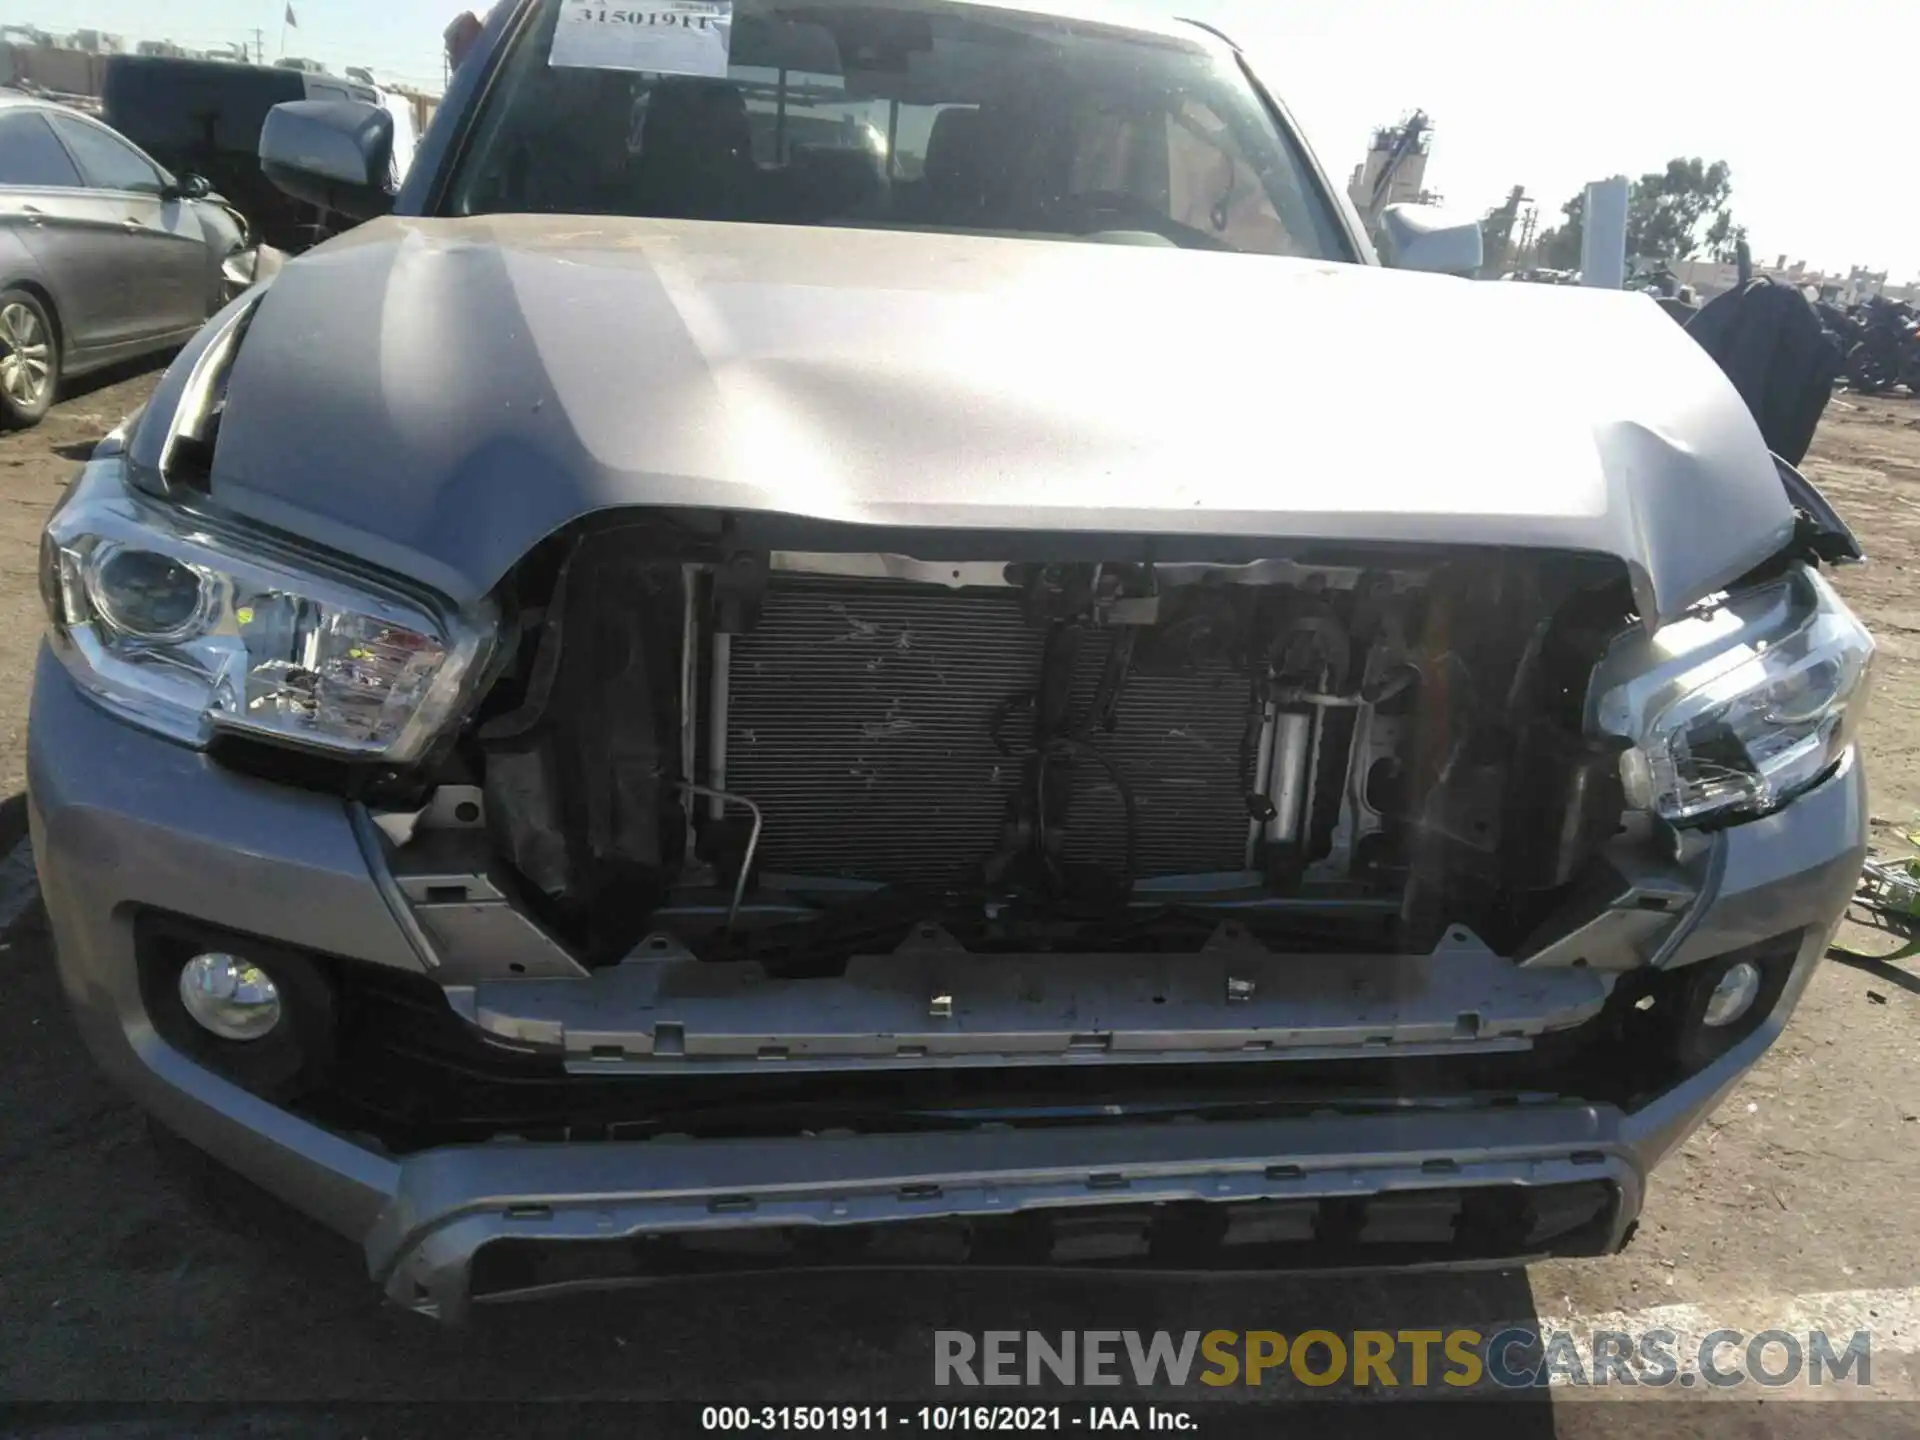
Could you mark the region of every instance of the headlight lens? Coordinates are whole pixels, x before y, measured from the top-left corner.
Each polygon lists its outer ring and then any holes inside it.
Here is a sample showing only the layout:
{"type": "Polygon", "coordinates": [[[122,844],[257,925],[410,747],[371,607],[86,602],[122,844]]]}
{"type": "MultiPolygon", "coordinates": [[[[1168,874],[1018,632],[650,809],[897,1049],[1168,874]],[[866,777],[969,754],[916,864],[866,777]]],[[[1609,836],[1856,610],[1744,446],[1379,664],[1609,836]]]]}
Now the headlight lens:
{"type": "Polygon", "coordinates": [[[1731,813],[1771,811],[1820,778],[1843,754],[1863,713],[1874,646],[1871,637],[1818,573],[1802,567],[1781,580],[1717,600],[1649,637],[1636,637],[1615,647],[1596,673],[1596,727],[1635,742],[1622,761],[1629,802],[1676,823],[1699,822],[1731,813]]]}
{"type": "Polygon", "coordinates": [[[122,484],[118,459],[91,464],[49,524],[42,545],[42,585],[58,649],[81,685],[129,719],[190,743],[204,744],[215,730],[247,732],[282,741],[401,764],[418,757],[457,713],[493,631],[487,616],[455,616],[423,594],[297,552],[284,543],[151,502],[122,484]]]}
{"type": "Polygon", "coordinates": [[[108,629],[133,638],[161,642],[189,639],[205,621],[205,612],[216,591],[208,575],[160,553],[109,542],[94,549],[90,564],[81,567],[86,579],[86,597],[108,629]]]}

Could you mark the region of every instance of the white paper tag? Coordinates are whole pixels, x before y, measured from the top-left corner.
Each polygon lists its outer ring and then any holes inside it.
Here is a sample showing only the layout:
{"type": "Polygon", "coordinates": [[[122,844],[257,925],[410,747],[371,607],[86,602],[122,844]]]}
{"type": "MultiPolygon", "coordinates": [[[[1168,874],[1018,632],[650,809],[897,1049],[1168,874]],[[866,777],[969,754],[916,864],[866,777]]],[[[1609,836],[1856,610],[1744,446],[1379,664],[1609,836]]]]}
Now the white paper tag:
{"type": "Polygon", "coordinates": [[[631,0],[620,6],[583,3],[579,0],[565,0],[558,13],[549,63],[554,66],[723,78],[728,73],[733,0],[631,0]]]}

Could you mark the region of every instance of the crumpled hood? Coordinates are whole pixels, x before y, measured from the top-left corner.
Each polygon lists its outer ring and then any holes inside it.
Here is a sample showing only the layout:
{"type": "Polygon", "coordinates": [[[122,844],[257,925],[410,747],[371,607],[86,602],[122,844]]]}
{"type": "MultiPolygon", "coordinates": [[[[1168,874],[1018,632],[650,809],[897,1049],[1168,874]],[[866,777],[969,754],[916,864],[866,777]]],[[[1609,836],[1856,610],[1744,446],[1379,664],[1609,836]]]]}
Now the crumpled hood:
{"type": "Polygon", "coordinates": [[[1643,612],[1666,619],[1778,550],[1794,516],[1751,416],[1710,358],[1646,297],[1523,284],[1482,284],[1354,266],[1160,249],[873,231],[581,218],[491,217],[459,221],[383,219],[291,262],[263,298],[234,366],[211,482],[217,504],[434,585],[462,604],[490,590],[532,544],[574,518],[609,506],[698,506],[881,525],[1489,544],[1612,553],[1628,564],[1643,612]]]}

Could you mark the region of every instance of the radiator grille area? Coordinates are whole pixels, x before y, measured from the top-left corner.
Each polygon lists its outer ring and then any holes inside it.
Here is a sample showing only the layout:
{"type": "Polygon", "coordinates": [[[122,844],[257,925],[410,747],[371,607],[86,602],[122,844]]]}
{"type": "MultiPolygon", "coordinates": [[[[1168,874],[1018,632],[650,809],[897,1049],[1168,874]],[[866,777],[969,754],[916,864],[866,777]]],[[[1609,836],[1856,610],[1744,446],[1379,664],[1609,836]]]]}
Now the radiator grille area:
{"type": "MultiPolygon", "coordinates": [[[[728,733],[728,787],[753,798],[766,814],[762,866],[769,871],[929,884],[967,881],[1001,840],[1011,788],[1020,783],[1030,723],[1017,716],[1002,727],[1013,756],[1000,754],[989,731],[997,710],[1038,683],[1045,633],[1023,617],[1019,596],[1006,590],[949,591],[911,583],[786,577],[770,587],[757,630],[733,640],[728,733]]],[[[1248,682],[1225,668],[1186,676],[1132,674],[1123,693],[1115,730],[1094,740],[1119,766],[1134,797],[1138,822],[1135,863],[1142,877],[1240,868],[1247,825],[1241,768],[1248,682]]],[[[1116,784],[1091,762],[1076,763],[1067,855],[1118,867],[1125,856],[1124,809],[1116,784]]],[[[1075,707],[1081,714],[1092,698],[1111,635],[1089,631],[1075,667],[1075,707]]]]}

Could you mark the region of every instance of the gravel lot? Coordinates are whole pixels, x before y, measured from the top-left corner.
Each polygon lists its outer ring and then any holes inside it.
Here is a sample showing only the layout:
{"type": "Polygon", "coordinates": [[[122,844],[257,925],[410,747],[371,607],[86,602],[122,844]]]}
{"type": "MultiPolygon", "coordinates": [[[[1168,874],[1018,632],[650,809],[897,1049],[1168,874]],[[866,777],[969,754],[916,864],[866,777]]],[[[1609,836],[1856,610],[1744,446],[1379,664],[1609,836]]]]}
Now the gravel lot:
{"type": "MultiPolygon", "coordinates": [[[[877,1400],[929,1394],[933,1329],[1033,1329],[1398,1328],[1699,1306],[1730,1325],[1764,1329],[1798,1296],[1817,1312],[1839,1291],[1881,1294],[1873,1380],[1879,1394],[1920,1397],[1920,1339],[1904,1306],[1920,1284],[1920,1063],[1910,1027],[1920,1020],[1920,967],[1826,965],[1788,1035],[1699,1135],[1655,1178],[1640,1236],[1624,1256],[1472,1278],[1412,1277],[1296,1283],[1254,1279],[1188,1284],[952,1278],[743,1280],[632,1292],[486,1313],[469,1333],[452,1335],[382,1305],[352,1248],[273,1208],[215,1212],[156,1161],[139,1114],[93,1074],[60,1005],[45,934],[31,914],[0,943],[0,1091],[11,1101],[0,1114],[0,1396],[21,1400],[202,1399],[234,1402],[457,1398],[674,1397],[711,1401],[877,1400]]],[[[1883,646],[1867,741],[1878,837],[1894,847],[1920,820],[1920,432],[1920,402],[1840,398],[1829,411],[1810,469],[1865,539],[1874,563],[1841,579],[1883,646]]],[[[38,529],[78,458],[151,388],[150,375],[123,376],[66,400],[38,431],[0,437],[0,717],[8,793],[22,788],[28,674],[42,618],[34,578],[38,529]]],[[[1558,1405],[1544,1433],[1582,1433],[1592,1406],[1558,1405]]],[[[1660,1433],[1686,1432],[1690,1412],[1661,1405],[1660,1433]]],[[[1764,1434],[1786,1427],[1792,1410],[1775,1406],[1764,1434]]],[[[1847,944],[1870,948],[1879,937],[1850,926],[1847,944]]],[[[1857,1433],[1836,1414],[1821,1433],[1857,1433]]]]}

